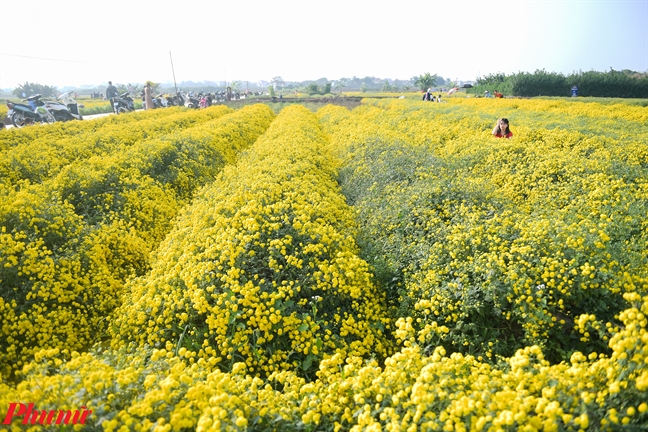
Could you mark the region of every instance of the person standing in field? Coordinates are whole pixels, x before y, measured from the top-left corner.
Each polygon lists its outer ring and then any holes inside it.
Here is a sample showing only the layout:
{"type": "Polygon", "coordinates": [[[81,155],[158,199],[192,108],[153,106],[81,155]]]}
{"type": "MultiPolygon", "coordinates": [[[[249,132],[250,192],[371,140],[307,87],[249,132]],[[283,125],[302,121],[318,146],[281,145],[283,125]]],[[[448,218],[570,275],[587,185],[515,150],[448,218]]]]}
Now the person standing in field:
{"type": "Polygon", "coordinates": [[[108,98],[110,102],[111,106],[114,112],[114,98],[117,97],[118,93],[117,88],[113,85],[111,81],[108,82],[109,85],[106,89],[106,98],[108,98]]]}
{"type": "Polygon", "coordinates": [[[513,134],[509,127],[509,120],[505,118],[500,118],[497,122],[492,132],[492,135],[497,138],[512,138],[513,134]]]}
{"type": "Polygon", "coordinates": [[[153,109],[152,92],[152,91],[150,83],[146,83],[145,87],[144,88],[144,98],[145,108],[146,110],[153,109]]]}

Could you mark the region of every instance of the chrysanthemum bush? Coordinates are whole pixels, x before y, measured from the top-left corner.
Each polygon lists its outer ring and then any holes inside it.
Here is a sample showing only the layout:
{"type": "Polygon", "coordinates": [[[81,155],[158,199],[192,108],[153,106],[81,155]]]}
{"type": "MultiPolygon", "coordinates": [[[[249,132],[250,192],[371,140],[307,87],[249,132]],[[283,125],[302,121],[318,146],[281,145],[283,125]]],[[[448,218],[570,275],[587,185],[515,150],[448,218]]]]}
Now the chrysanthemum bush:
{"type": "MultiPolygon", "coordinates": [[[[42,409],[74,409],[85,405],[94,411],[87,424],[75,429],[114,431],[229,430],[233,431],[256,430],[306,431],[321,430],[422,430],[529,431],[638,430],[648,422],[647,320],[648,298],[634,293],[625,295],[630,307],[620,313],[621,328],[611,331],[611,355],[574,353],[568,361],[555,365],[549,363],[538,346],[526,347],[495,364],[480,361],[473,356],[456,353],[450,355],[441,346],[428,353],[416,341],[416,333],[409,320],[400,320],[396,326],[397,335],[404,343],[403,348],[382,363],[337,353],[321,361],[314,380],[308,380],[291,371],[276,371],[264,379],[255,376],[243,362],[233,364],[230,373],[214,369],[207,359],[197,358],[183,347],[176,354],[174,346],[153,350],[140,347],[133,351],[96,349],[91,353],[69,355],[57,349],[39,351],[35,359],[23,368],[21,382],[14,386],[0,383],[0,407],[17,400],[34,402],[42,409]]],[[[17,418],[12,425],[12,431],[26,430],[17,418]]]]}
{"type": "Polygon", "coordinates": [[[105,336],[109,316],[121,303],[124,283],[128,278],[144,274],[149,267],[149,254],[170,229],[179,208],[190,199],[198,187],[212,180],[227,163],[233,163],[238,153],[265,131],[274,118],[273,111],[262,105],[248,107],[170,136],[161,136],[134,144],[121,154],[87,159],[66,166],[58,176],[41,184],[25,184],[17,190],[2,188],[0,248],[1,319],[0,362],[3,374],[16,370],[41,347],[82,350],[105,336]]]}
{"type": "Polygon", "coordinates": [[[14,186],[24,182],[38,183],[58,175],[61,169],[69,164],[100,155],[120,154],[134,144],[143,140],[181,131],[232,112],[229,108],[221,105],[197,112],[175,107],[168,110],[154,110],[142,112],[136,112],[121,116],[113,116],[86,122],[69,122],[10,130],[0,136],[0,147],[2,151],[0,159],[0,178],[5,185],[14,186]]]}
{"type": "MultiPolygon", "coordinates": [[[[362,108],[351,113],[340,107],[327,107],[319,115],[346,163],[341,173],[342,189],[359,213],[362,249],[402,317],[412,317],[421,342],[426,341],[432,347],[441,342],[450,350],[478,356],[510,355],[522,346],[538,344],[552,361],[568,359],[572,351],[605,351],[610,326],[616,325],[615,315],[625,307],[623,292],[647,292],[648,280],[645,263],[645,218],[641,216],[646,205],[646,142],[627,137],[623,140],[541,128],[526,130],[524,120],[550,124],[554,113],[547,111],[542,122],[538,122],[534,100],[528,103],[530,110],[519,113],[515,140],[494,140],[478,112],[471,116],[472,107],[448,106],[401,101],[379,104],[386,108],[362,108]]],[[[644,124],[623,124],[625,134],[633,127],[639,136],[647,132],[644,124]]]]}
{"type": "MultiPolygon", "coordinates": [[[[648,422],[648,300],[645,283],[645,209],[646,127],[639,112],[619,107],[607,111],[596,104],[548,101],[452,101],[446,104],[370,101],[353,111],[330,106],[313,115],[296,107],[285,110],[235,167],[227,168],[181,211],[173,230],[152,254],[151,269],[129,281],[114,315],[105,315],[111,326],[107,341],[82,354],[58,345],[35,351],[13,380],[0,382],[0,407],[16,401],[33,402],[41,409],[89,407],[93,412],[83,430],[300,430],[456,430],[497,431],[642,430],[648,422]],[[516,137],[510,141],[490,138],[494,117],[510,117],[516,137]],[[570,131],[554,129],[560,122],[574,122],[570,131]]],[[[62,238],[82,239],[88,216],[76,214],[73,203],[50,206],[35,188],[21,201],[26,215],[37,201],[58,222],[36,225],[44,240],[22,245],[18,237],[1,237],[5,250],[27,250],[25,257],[48,256],[41,245],[62,238]]],[[[113,207],[102,215],[103,197],[92,206],[96,222],[125,211],[113,207]]],[[[118,249],[116,244],[102,239],[88,258],[118,249]]],[[[58,274],[56,266],[27,268],[29,272],[58,274]]],[[[125,231],[104,233],[113,242],[125,231]]],[[[25,430],[19,418],[10,427],[25,430]]],[[[112,270],[126,272],[128,265],[118,265],[112,270]]],[[[17,316],[9,306],[2,315],[17,316]]]]}
{"type": "Polygon", "coordinates": [[[334,157],[323,150],[328,141],[320,130],[315,116],[303,107],[288,107],[235,166],[226,168],[216,182],[206,187],[179,219],[178,225],[157,251],[151,273],[130,283],[129,296],[115,316],[113,346],[121,346],[124,340],[160,348],[186,348],[188,358],[205,360],[210,364],[229,371],[235,362],[245,362],[250,373],[265,376],[274,371],[295,369],[310,374],[324,356],[339,352],[345,355],[385,357],[389,349],[385,332],[389,325],[384,306],[384,296],[373,286],[367,264],[356,255],[353,214],[337,187],[334,157]]]}

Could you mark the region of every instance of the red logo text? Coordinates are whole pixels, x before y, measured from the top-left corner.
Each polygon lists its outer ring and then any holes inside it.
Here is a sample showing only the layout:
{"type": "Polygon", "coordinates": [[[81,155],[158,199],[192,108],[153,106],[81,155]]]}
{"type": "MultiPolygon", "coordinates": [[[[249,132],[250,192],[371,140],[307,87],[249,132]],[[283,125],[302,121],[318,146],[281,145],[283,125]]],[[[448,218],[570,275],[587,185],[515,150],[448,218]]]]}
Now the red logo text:
{"type": "Polygon", "coordinates": [[[38,410],[34,409],[34,403],[25,404],[21,403],[10,403],[9,408],[2,424],[7,425],[11,424],[14,419],[22,418],[22,424],[34,424],[47,425],[54,424],[58,425],[79,424],[85,424],[87,417],[93,412],[82,405],[78,410],[38,410]]]}

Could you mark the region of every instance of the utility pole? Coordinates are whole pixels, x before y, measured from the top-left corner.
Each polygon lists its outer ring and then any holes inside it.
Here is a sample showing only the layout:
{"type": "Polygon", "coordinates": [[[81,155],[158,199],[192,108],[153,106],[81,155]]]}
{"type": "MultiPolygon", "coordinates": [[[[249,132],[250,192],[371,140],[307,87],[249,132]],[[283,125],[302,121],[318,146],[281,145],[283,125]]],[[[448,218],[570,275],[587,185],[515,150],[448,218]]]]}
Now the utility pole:
{"type": "Polygon", "coordinates": [[[171,64],[173,77],[174,81],[175,93],[177,96],[178,92],[176,81],[173,64],[171,53],[171,51],[169,52],[170,56],[171,64]]]}

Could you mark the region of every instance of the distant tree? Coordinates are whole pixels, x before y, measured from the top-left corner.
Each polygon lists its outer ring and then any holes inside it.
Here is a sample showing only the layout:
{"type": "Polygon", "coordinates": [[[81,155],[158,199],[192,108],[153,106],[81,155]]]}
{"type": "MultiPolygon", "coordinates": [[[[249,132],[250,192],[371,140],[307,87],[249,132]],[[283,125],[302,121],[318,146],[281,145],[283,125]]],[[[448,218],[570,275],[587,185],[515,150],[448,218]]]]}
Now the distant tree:
{"type": "Polygon", "coordinates": [[[438,77],[436,74],[432,75],[428,71],[424,74],[414,78],[414,84],[420,88],[423,92],[429,88],[435,87],[437,82],[438,77]]]}
{"type": "Polygon", "coordinates": [[[347,82],[346,78],[342,78],[338,80],[337,80],[335,84],[335,89],[341,92],[343,88],[344,88],[347,86],[347,82]]]}
{"type": "Polygon", "coordinates": [[[274,76],[271,81],[272,85],[276,88],[281,87],[283,87],[285,83],[281,76],[274,76]]]}
{"type": "Polygon", "coordinates": [[[507,76],[501,72],[496,74],[490,74],[480,78],[475,82],[479,85],[486,85],[495,86],[500,85],[506,81],[507,81],[507,76]]]}
{"type": "MultiPolygon", "coordinates": [[[[141,88],[139,84],[133,85],[129,83],[125,85],[123,84],[116,84],[117,89],[119,94],[128,93],[132,95],[136,95],[140,93],[143,89],[144,88],[141,88]]],[[[158,84],[156,88],[157,89],[160,85],[158,84]]],[[[159,90],[162,91],[162,89],[159,90]]]]}
{"type": "Polygon", "coordinates": [[[306,92],[311,95],[319,93],[319,89],[316,83],[312,82],[313,83],[308,84],[306,88],[306,92]]]}
{"type": "Polygon", "coordinates": [[[363,82],[360,87],[361,92],[366,92],[367,88],[366,84],[363,82]]]}
{"type": "Polygon", "coordinates": [[[393,85],[388,81],[390,80],[386,80],[381,89],[382,92],[392,92],[397,91],[397,87],[393,85]]]}
{"type": "Polygon", "coordinates": [[[57,91],[56,87],[52,86],[42,85],[41,84],[25,82],[25,83],[16,87],[12,92],[15,96],[19,97],[23,97],[23,93],[27,97],[37,94],[40,94],[44,97],[52,97],[56,95],[57,91]]]}
{"type": "Polygon", "coordinates": [[[273,98],[277,96],[276,95],[275,90],[273,85],[269,85],[268,88],[269,95],[273,98]]]}
{"type": "Polygon", "coordinates": [[[241,82],[239,81],[233,81],[230,86],[232,90],[232,92],[237,92],[239,89],[241,85],[241,82]]]}
{"type": "Polygon", "coordinates": [[[331,82],[327,82],[324,87],[324,89],[323,94],[327,94],[331,93],[332,84],[331,82]]]}

